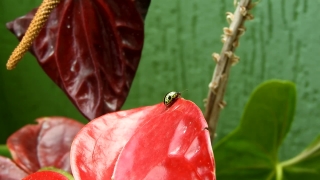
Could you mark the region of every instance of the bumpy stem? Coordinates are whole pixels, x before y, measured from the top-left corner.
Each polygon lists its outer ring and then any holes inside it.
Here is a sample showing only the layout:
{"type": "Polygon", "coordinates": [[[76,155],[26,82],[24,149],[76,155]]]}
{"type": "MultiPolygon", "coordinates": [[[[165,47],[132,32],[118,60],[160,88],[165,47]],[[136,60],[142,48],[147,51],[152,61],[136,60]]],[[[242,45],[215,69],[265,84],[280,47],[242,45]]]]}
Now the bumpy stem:
{"type": "Polygon", "coordinates": [[[60,0],[44,0],[38,9],[27,30],[24,36],[19,44],[15,49],[11,55],[6,65],[8,70],[10,70],[14,69],[19,61],[20,61],[31,46],[34,40],[38,35],[46,22],[50,14],[55,7],[59,4],[60,0]]]}
{"type": "Polygon", "coordinates": [[[236,48],[239,44],[239,37],[243,34],[245,30],[244,25],[245,20],[253,19],[253,17],[248,11],[254,6],[251,4],[251,0],[241,0],[237,5],[236,10],[234,14],[230,13],[227,13],[227,19],[230,24],[228,28],[223,29],[224,33],[222,37],[223,46],[220,54],[213,53],[213,58],[217,64],[215,68],[211,82],[209,84],[209,89],[208,96],[206,100],[206,104],[205,117],[209,125],[209,129],[211,134],[211,139],[214,140],[217,123],[220,111],[226,104],[223,100],[224,95],[230,71],[231,66],[239,61],[239,57],[235,56],[234,53],[236,48]]]}

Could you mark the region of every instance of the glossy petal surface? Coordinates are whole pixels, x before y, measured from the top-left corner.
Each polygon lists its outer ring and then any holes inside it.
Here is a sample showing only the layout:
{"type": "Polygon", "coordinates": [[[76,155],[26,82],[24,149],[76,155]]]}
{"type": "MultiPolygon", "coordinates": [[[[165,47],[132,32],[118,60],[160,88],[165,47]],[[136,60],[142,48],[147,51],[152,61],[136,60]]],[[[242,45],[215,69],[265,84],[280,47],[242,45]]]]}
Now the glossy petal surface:
{"type": "Polygon", "coordinates": [[[26,176],[27,174],[27,173],[20,169],[13,161],[8,158],[7,158],[0,156],[0,180],[19,180],[26,176]]]}
{"type": "MultiPolygon", "coordinates": [[[[92,119],[102,115],[108,112],[119,110],[123,104],[126,98],[137,68],[140,59],[143,42],[143,21],[132,0],[124,0],[120,1],[112,0],[97,0],[87,1],[63,0],[51,14],[47,23],[33,44],[32,51],[39,63],[52,80],[63,89],[70,99],[87,119],[92,119]]],[[[21,39],[35,12],[33,11],[27,15],[7,24],[8,28],[21,39]]]]}
{"type": "Polygon", "coordinates": [[[36,125],[27,125],[17,131],[13,134],[7,139],[7,145],[11,153],[13,159],[15,163],[28,173],[36,172],[40,167],[37,154],[37,148],[38,142],[37,138],[38,138],[41,127],[42,126],[36,125]]]}
{"type": "Polygon", "coordinates": [[[37,119],[39,123],[38,125],[29,125],[25,126],[10,136],[7,141],[8,148],[9,148],[12,155],[14,161],[23,169],[28,173],[32,173],[38,171],[42,167],[53,166],[64,170],[70,172],[70,163],[69,156],[70,148],[72,141],[74,137],[79,131],[82,127],[84,126],[77,121],[62,117],[46,117],[37,119]]]}
{"type": "Polygon", "coordinates": [[[39,118],[38,121],[41,125],[41,130],[38,137],[38,142],[37,151],[40,167],[54,166],[64,170],[71,173],[70,162],[70,148],[73,140],[75,136],[84,125],[76,121],[72,120],[62,117],[55,117],[53,118],[39,118]]]}
{"type": "Polygon", "coordinates": [[[199,108],[192,102],[182,99],[178,99],[172,106],[168,108],[161,103],[153,106],[139,108],[126,111],[121,111],[105,115],[94,120],[85,126],[77,135],[72,145],[71,154],[71,166],[75,179],[109,179],[112,177],[115,179],[215,179],[214,162],[209,136],[209,132],[206,130],[207,124],[199,108]]]}

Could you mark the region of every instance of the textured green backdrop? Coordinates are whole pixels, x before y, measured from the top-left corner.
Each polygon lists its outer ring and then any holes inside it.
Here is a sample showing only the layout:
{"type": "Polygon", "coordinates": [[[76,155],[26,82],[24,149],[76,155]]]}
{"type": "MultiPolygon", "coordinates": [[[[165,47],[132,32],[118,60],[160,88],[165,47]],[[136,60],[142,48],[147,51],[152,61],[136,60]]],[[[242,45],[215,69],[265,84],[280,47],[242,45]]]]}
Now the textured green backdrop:
{"type": "MultiPolygon", "coordinates": [[[[319,91],[320,85],[318,79],[320,75],[319,58],[320,33],[318,29],[320,20],[319,12],[320,0],[262,0],[253,12],[255,19],[246,23],[247,31],[241,39],[240,47],[236,54],[241,57],[240,63],[232,68],[231,75],[226,96],[227,106],[222,112],[218,126],[218,140],[235,128],[238,123],[245,104],[251,92],[257,85],[265,80],[276,78],[290,80],[297,84],[298,96],[296,115],[292,129],[280,152],[282,158],[288,158],[302,150],[314,137],[320,133],[320,95],[319,91]]],[[[234,10],[233,0],[153,0],[146,21],[146,36],[143,56],[129,96],[123,109],[155,104],[161,102],[164,94],[169,91],[174,90],[180,91],[188,89],[183,95],[186,99],[194,101],[203,109],[203,100],[207,94],[207,89],[214,67],[211,57],[212,52],[220,52],[221,47],[220,38],[223,27],[227,25],[225,18],[225,12],[234,10]]],[[[14,36],[5,29],[5,22],[9,21],[28,12],[40,4],[40,0],[0,0],[0,139],[0,143],[4,143],[7,136],[25,124],[33,122],[36,117],[58,115],[71,117],[85,122],[84,118],[81,116],[58,87],[45,75],[32,56],[29,53],[14,71],[6,71],[5,66],[8,57],[18,42],[14,36]]]]}

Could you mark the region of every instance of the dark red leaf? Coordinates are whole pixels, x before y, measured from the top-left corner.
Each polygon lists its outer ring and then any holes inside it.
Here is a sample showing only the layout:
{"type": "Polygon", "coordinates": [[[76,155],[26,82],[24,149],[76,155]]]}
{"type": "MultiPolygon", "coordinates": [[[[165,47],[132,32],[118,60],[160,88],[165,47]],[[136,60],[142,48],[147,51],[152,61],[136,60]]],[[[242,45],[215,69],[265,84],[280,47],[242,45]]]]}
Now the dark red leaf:
{"type": "Polygon", "coordinates": [[[37,119],[39,125],[29,125],[25,126],[10,136],[7,141],[8,148],[9,148],[12,155],[13,159],[18,165],[28,173],[32,173],[38,171],[42,167],[53,166],[62,169],[66,171],[71,172],[70,165],[70,161],[69,157],[70,147],[74,137],[84,125],[74,120],[62,117],[46,117],[37,119]]]}
{"type": "Polygon", "coordinates": [[[27,125],[17,131],[13,134],[7,139],[7,145],[11,153],[13,159],[15,163],[28,173],[31,173],[36,172],[39,168],[40,170],[40,165],[38,160],[37,149],[38,142],[37,138],[38,138],[41,127],[42,126],[36,125],[27,125]]]}
{"type": "MultiPolygon", "coordinates": [[[[85,115],[89,120],[109,112],[119,110],[123,104],[126,98],[137,68],[140,59],[143,42],[143,22],[132,0],[97,0],[85,1],[63,0],[51,14],[47,23],[33,44],[32,51],[42,67],[52,80],[61,87],[84,116],[85,115]]],[[[19,37],[23,36],[29,23],[34,14],[34,10],[25,16],[17,19],[7,24],[7,27],[19,37]]]]}
{"type": "Polygon", "coordinates": [[[41,126],[41,130],[38,139],[38,143],[37,150],[40,167],[44,167],[53,166],[68,172],[71,172],[70,161],[70,148],[73,140],[75,136],[80,130],[84,125],[74,120],[72,120],[62,117],[47,117],[43,118],[40,118],[37,120],[41,126]]]}
{"type": "Polygon", "coordinates": [[[20,180],[24,177],[27,176],[27,173],[22,170],[13,162],[8,158],[0,156],[0,180],[20,180]]]}
{"type": "Polygon", "coordinates": [[[51,171],[38,171],[40,172],[36,172],[22,179],[25,180],[70,180],[67,177],[57,172],[51,171]]]}
{"type": "Polygon", "coordinates": [[[81,179],[110,179],[111,177],[115,179],[215,179],[215,168],[212,150],[208,131],[206,130],[207,124],[200,109],[193,102],[182,99],[178,99],[172,106],[168,108],[162,104],[107,114],[94,120],[85,126],[78,134],[74,140],[71,150],[71,165],[74,177],[81,179]]]}

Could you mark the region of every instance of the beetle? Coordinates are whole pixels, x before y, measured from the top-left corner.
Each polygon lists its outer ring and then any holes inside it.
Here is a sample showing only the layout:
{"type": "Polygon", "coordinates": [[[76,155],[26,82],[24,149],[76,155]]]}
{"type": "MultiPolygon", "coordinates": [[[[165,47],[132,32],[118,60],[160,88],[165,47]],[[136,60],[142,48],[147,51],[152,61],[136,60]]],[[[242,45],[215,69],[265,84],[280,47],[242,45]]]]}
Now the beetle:
{"type": "Polygon", "coordinates": [[[172,92],[168,92],[164,97],[163,101],[164,105],[168,107],[172,105],[177,99],[181,97],[181,93],[180,92],[170,91],[172,92]]]}

